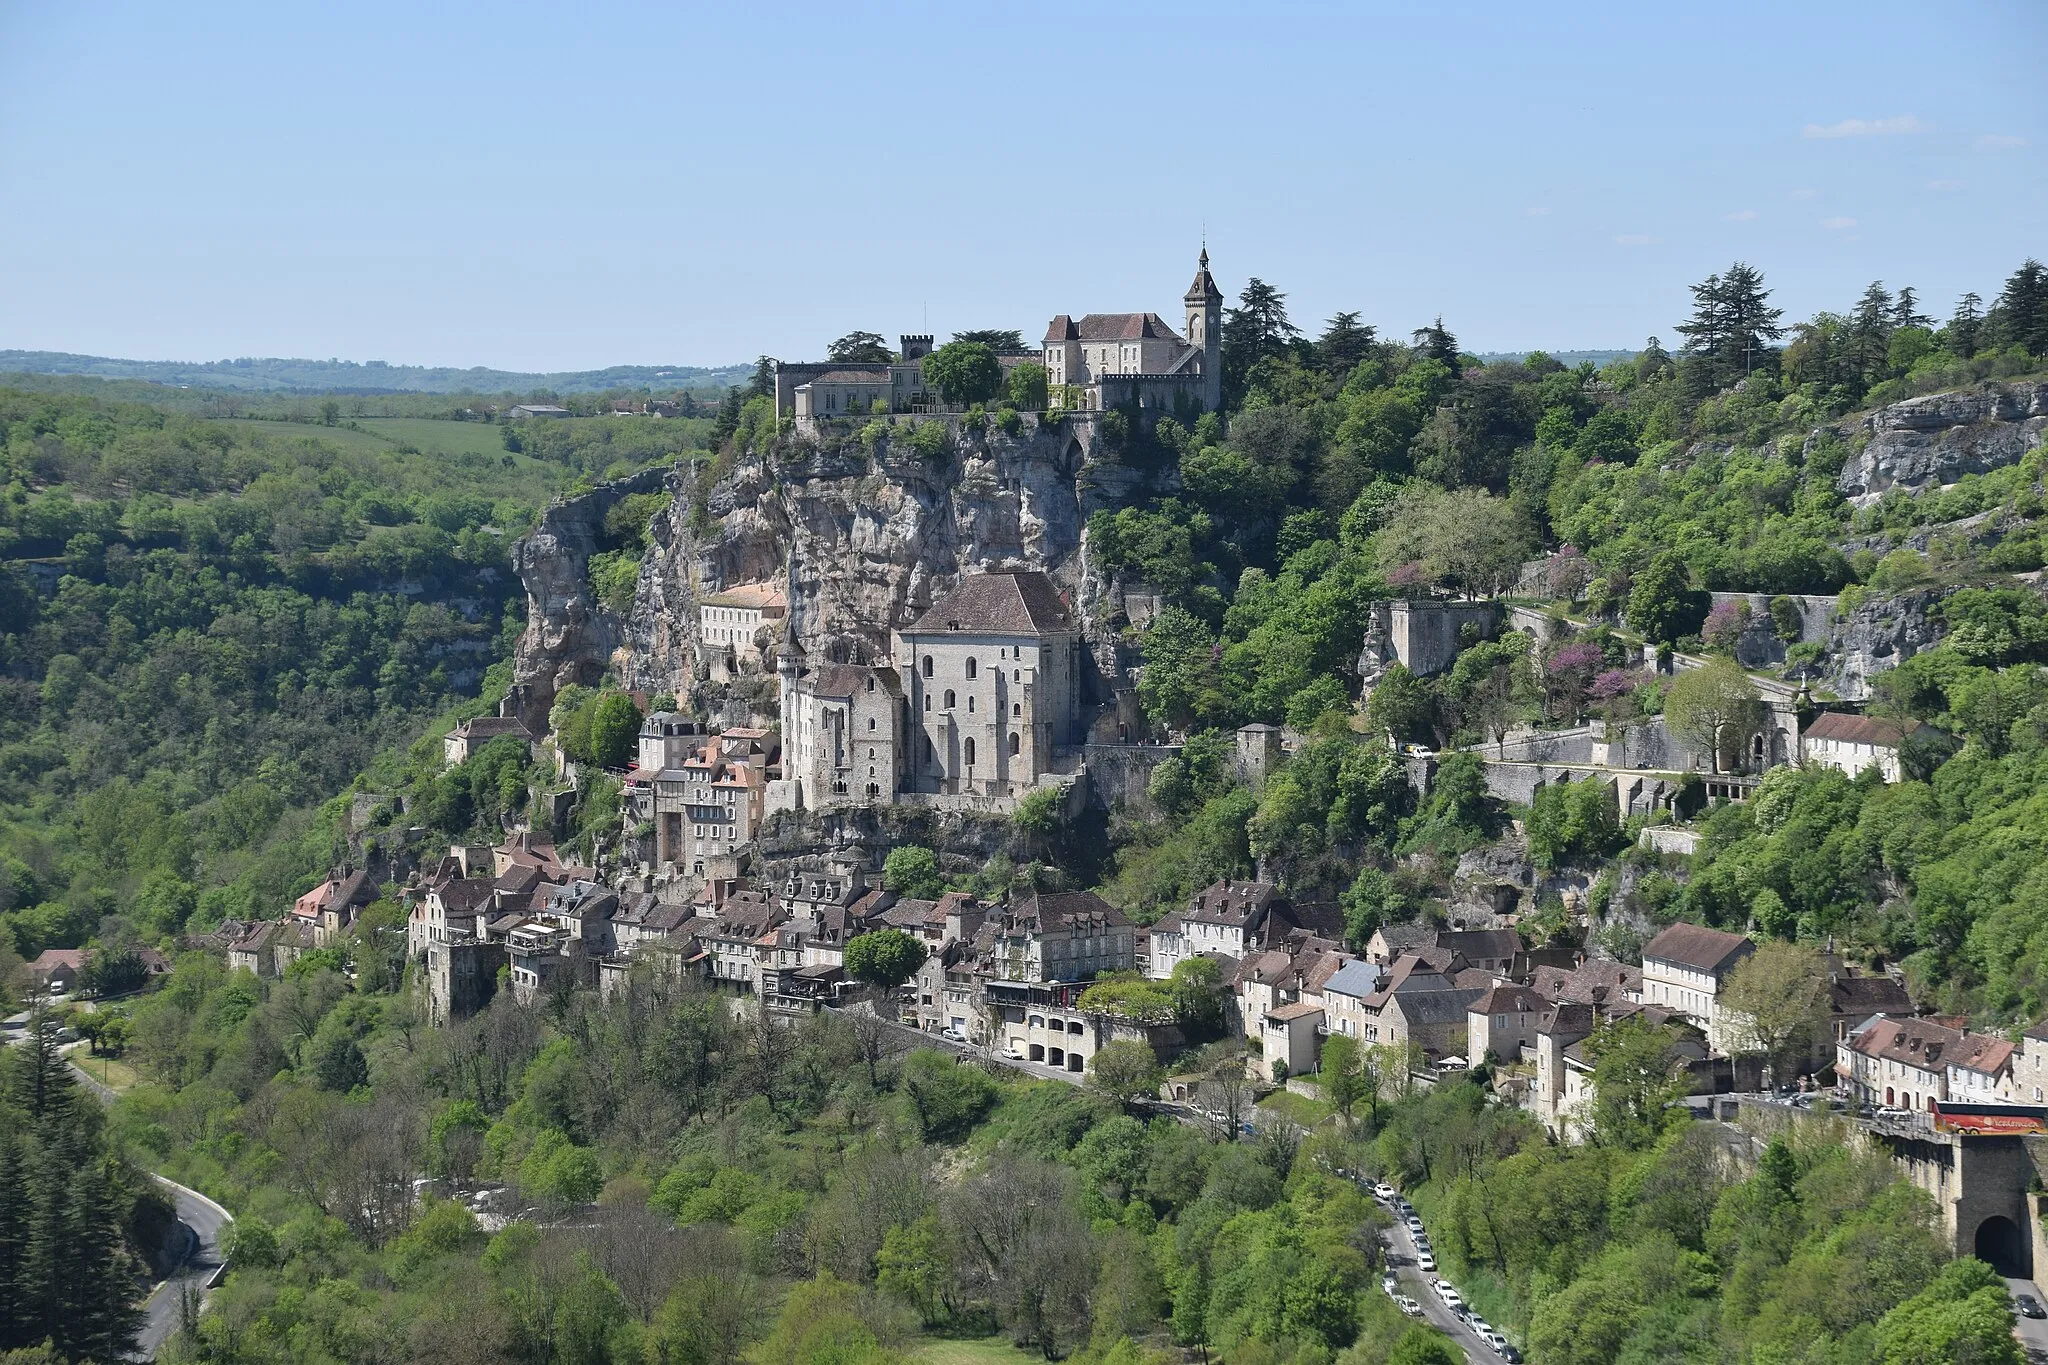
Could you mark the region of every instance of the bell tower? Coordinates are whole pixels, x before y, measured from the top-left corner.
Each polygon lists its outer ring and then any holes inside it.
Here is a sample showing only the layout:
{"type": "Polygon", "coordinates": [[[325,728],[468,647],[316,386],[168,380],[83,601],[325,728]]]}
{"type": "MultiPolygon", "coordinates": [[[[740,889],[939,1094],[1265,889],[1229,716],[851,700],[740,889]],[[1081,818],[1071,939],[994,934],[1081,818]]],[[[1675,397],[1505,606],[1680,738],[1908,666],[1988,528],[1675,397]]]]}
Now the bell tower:
{"type": "Polygon", "coordinates": [[[1203,406],[1205,411],[1218,411],[1221,406],[1221,368],[1220,348],[1223,295],[1210,274],[1205,243],[1199,255],[1197,273],[1184,298],[1186,309],[1186,337],[1189,345],[1201,352],[1201,372],[1203,379],[1203,406]]]}

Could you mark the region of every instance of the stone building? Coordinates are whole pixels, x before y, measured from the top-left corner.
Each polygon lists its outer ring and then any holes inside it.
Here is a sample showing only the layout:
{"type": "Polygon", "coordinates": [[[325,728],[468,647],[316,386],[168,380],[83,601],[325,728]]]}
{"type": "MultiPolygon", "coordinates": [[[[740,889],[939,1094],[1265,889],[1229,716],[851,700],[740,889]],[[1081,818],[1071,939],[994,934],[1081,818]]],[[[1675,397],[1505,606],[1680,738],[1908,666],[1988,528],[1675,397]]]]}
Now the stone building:
{"type": "Polygon", "coordinates": [[[1074,401],[1064,405],[1100,411],[1127,405],[1196,414],[1220,409],[1222,368],[1220,352],[1223,295],[1210,274],[1206,247],[1199,256],[1197,273],[1185,296],[1186,337],[1176,334],[1158,314],[1149,312],[1055,316],[1044,339],[1044,360],[1049,384],[1056,391],[1067,390],[1074,401]]]}
{"type": "Polygon", "coordinates": [[[787,600],[783,588],[773,583],[758,582],[741,584],[705,597],[699,601],[700,638],[705,646],[718,651],[728,651],[735,660],[744,663],[758,661],[762,653],[755,637],[765,628],[773,635],[781,631],[787,615],[787,600]]]}
{"type": "Polygon", "coordinates": [[[1743,936],[1682,922],[1668,926],[1644,948],[1641,996],[1644,1005],[1659,1006],[1686,1016],[1699,1025],[1713,1049],[1725,1053],[1742,1041],[1737,1035],[1740,1022],[1719,1004],[1720,992],[1738,964],[1754,950],[1755,944],[1743,936]]]}
{"type": "Polygon", "coordinates": [[[1827,711],[1815,717],[1799,736],[1802,760],[1835,769],[1853,777],[1866,769],[1876,766],[1887,783],[1900,781],[1901,774],[1900,753],[1905,738],[1921,727],[1919,722],[1827,711]]]}
{"type": "Polygon", "coordinates": [[[804,418],[871,415],[880,407],[881,412],[911,412],[933,403],[935,396],[925,385],[921,361],[933,350],[933,335],[901,335],[898,358],[879,362],[775,362],[775,416],[804,418]]]}
{"type": "Polygon", "coordinates": [[[468,719],[444,736],[444,763],[449,766],[460,764],[494,739],[512,737],[530,753],[535,738],[515,716],[485,716],[468,719]]]}
{"type": "Polygon", "coordinates": [[[1041,571],[993,571],[965,576],[952,591],[894,636],[892,660],[872,664],[812,661],[794,641],[777,656],[784,744],[782,801],[799,808],[888,803],[904,792],[980,797],[1007,805],[1055,771],[1055,751],[1080,745],[1085,736],[1083,640],[1051,579],[1041,571]]]}
{"type": "Polygon", "coordinates": [[[1051,579],[1041,571],[993,571],[965,576],[951,592],[896,635],[896,663],[905,685],[911,751],[905,755],[904,788],[910,791],[1016,798],[1052,771],[1055,748],[1081,744],[1086,729],[1082,703],[1083,639],[1051,579]]]}
{"type": "Polygon", "coordinates": [[[706,738],[677,765],[660,770],[652,779],[656,866],[671,865],[696,877],[706,876],[709,860],[734,853],[754,839],[765,814],[769,769],[776,755],[771,732],[754,728],[733,728],[706,738]]]}

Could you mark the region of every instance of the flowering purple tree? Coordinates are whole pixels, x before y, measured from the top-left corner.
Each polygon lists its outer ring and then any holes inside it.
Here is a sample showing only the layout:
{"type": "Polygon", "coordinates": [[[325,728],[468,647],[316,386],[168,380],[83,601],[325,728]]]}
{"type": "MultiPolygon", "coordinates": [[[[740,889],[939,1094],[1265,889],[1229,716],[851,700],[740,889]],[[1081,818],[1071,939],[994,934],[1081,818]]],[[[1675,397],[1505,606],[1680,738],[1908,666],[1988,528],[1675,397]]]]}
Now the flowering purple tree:
{"type": "Polygon", "coordinates": [[[1708,614],[1702,629],[1702,638],[1711,647],[1732,651],[1748,624],[1750,609],[1748,602],[1742,598],[1715,604],[1708,614]]]}
{"type": "Polygon", "coordinates": [[[1606,724],[1606,739],[1612,743],[1617,728],[1635,712],[1634,695],[1638,682],[1637,676],[1624,668],[1602,671],[1593,678],[1587,689],[1587,696],[1598,708],[1606,724]]]}
{"type": "Polygon", "coordinates": [[[1387,583],[1390,588],[1403,593],[1409,593],[1428,587],[1429,580],[1420,562],[1414,561],[1397,565],[1387,573],[1387,583]]]}
{"type": "Polygon", "coordinates": [[[1567,641],[1549,651],[1544,661],[1544,687],[1552,718],[1576,721],[1582,711],[1589,683],[1604,661],[1604,655],[1597,645],[1589,641],[1567,641]]]}

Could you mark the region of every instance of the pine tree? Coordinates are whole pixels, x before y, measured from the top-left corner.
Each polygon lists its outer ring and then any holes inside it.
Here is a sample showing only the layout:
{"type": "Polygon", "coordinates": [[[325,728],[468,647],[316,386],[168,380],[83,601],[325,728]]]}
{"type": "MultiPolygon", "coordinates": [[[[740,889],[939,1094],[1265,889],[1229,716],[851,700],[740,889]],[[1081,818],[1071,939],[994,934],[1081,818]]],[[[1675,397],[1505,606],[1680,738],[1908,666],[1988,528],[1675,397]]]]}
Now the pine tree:
{"type": "Polygon", "coordinates": [[[1727,333],[1724,345],[1731,377],[1775,367],[1776,350],[1773,344],[1785,334],[1780,321],[1782,310],[1767,306],[1771,292],[1765,288],[1762,272],[1738,260],[1722,276],[1722,304],[1727,333]]]}
{"type": "Polygon", "coordinates": [[[69,1184],[73,1238],[62,1288],[64,1302],[59,1342],[75,1356],[111,1362],[128,1354],[143,1318],[133,1299],[135,1274],[121,1233],[118,1168],[112,1160],[103,1159],[95,1165],[78,1171],[69,1184]]]}
{"type": "Polygon", "coordinates": [[[1251,368],[1260,361],[1281,352],[1300,333],[1287,314],[1284,294],[1257,277],[1250,278],[1241,292],[1238,306],[1225,310],[1220,338],[1226,390],[1233,396],[1241,394],[1251,368]]]}
{"type": "Polygon", "coordinates": [[[1458,342],[1454,335],[1448,331],[1439,314],[1430,326],[1416,330],[1412,335],[1413,344],[1424,358],[1437,360],[1449,367],[1455,376],[1460,370],[1458,342]]]}
{"type": "Polygon", "coordinates": [[[1327,375],[1340,379],[1348,376],[1357,365],[1369,355],[1376,340],[1375,328],[1359,323],[1360,313],[1354,311],[1338,313],[1327,322],[1325,331],[1315,344],[1317,366],[1327,375]]]}
{"type": "Polygon", "coordinates": [[[1897,295],[1893,310],[1892,323],[1895,330],[1909,327],[1932,328],[1932,318],[1919,312],[1916,291],[1909,286],[1901,289],[1897,295]]]}
{"type": "Polygon", "coordinates": [[[22,1141],[11,1133],[0,1132],[0,1349],[26,1344],[27,1338],[16,1332],[23,1324],[21,1285],[26,1246],[29,1205],[26,1164],[22,1141]]]}
{"type": "Polygon", "coordinates": [[[1855,376],[1861,387],[1868,388],[1885,377],[1889,341],[1894,317],[1894,301],[1881,281],[1873,281],[1866,289],[1860,299],[1850,325],[1850,340],[1855,376]]]}
{"type": "Polygon", "coordinates": [[[1974,292],[1968,292],[1960,299],[1948,324],[1947,348],[1966,360],[1973,357],[1980,345],[1983,315],[1981,296],[1974,292]]]}
{"type": "Polygon", "coordinates": [[[1997,303],[1993,305],[1984,322],[1989,343],[2001,349],[2018,344],[2031,354],[2048,354],[2048,272],[2039,261],[2029,258],[2008,280],[1997,303]]]}

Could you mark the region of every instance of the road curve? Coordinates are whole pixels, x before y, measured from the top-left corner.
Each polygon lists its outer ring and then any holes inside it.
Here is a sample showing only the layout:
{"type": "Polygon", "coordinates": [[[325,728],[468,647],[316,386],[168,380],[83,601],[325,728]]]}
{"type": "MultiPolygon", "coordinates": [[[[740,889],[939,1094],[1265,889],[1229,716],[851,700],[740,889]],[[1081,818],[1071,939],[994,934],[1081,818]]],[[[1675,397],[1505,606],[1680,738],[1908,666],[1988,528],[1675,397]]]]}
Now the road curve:
{"type": "Polygon", "coordinates": [[[188,1233],[183,1261],[143,1304],[144,1319],[132,1359],[151,1360],[181,1324],[184,1303],[189,1296],[202,1300],[225,1264],[225,1231],[234,1220],[227,1210],[204,1195],[157,1175],[153,1177],[173,1195],[179,1222],[188,1233]]]}

